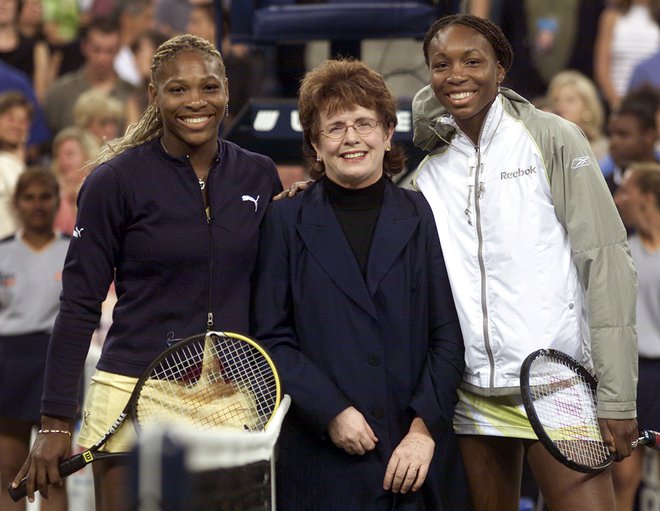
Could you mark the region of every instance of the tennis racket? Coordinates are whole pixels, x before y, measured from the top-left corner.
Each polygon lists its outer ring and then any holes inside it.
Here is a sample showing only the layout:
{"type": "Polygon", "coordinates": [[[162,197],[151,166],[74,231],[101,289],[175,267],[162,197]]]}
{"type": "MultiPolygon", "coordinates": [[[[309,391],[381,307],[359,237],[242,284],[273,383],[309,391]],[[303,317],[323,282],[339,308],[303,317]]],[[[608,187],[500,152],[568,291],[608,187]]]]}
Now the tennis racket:
{"type": "MultiPolygon", "coordinates": [[[[129,453],[108,453],[100,450],[108,440],[131,418],[137,432],[155,425],[176,424],[200,430],[214,430],[229,428],[238,430],[261,431],[265,429],[280,404],[281,392],[279,377],[271,358],[255,340],[243,335],[227,332],[209,332],[184,339],[165,350],[149,365],[138,380],[129,400],[122,412],[107,432],[92,447],[61,462],[59,468],[61,477],[65,477],[98,460],[127,455],[129,453]]],[[[26,496],[26,479],[16,488],[9,487],[9,493],[15,502],[26,496]]]]}
{"type": "MultiPolygon", "coordinates": [[[[522,365],[520,375],[520,384],[523,403],[531,425],[539,440],[558,461],[572,469],[586,473],[593,473],[603,470],[615,460],[615,454],[611,453],[602,438],[596,411],[597,395],[597,381],[589,371],[565,353],[551,349],[540,349],[527,356],[522,365]]],[[[660,433],[649,430],[641,431],[638,441],[633,443],[633,448],[639,445],[646,445],[660,451],[660,433]]]]}

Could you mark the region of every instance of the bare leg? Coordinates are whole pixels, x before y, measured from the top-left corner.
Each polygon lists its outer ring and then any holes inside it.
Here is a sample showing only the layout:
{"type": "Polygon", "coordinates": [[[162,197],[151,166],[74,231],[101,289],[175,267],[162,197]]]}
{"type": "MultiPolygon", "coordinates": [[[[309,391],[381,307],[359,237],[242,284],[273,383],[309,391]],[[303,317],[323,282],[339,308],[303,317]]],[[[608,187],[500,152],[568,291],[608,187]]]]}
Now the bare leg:
{"type": "Polygon", "coordinates": [[[96,511],[129,511],[129,506],[128,498],[129,493],[128,482],[128,461],[120,458],[115,458],[96,462],[92,465],[93,469],[96,511]]]}
{"type": "Polygon", "coordinates": [[[614,487],[616,502],[616,511],[633,511],[636,494],[641,482],[643,468],[644,452],[644,448],[638,448],[633,450],[632,455],[620,462],[614,463],[612,467],[612,476],[614,487]]]}
{"type": "Polygon", "coordinates": [[[12,500],[7,490],[7,486],[15,477],[28,455],[31,430],[32,426],[29,422],[6,419],[0,419],[0,508],[4,511],[24,511],[26,504],[25,498],[17,503],[12,500]]]}
{"type": "Polygon", "coordinates": [[[522,463],[524,450],[521,440],[509,438],[471,435],[459,435],[458,440],[472,496],[473,505],[476,511],[515,511],[519,509],[521,479],[522,475],[522,463]]]}
{"type": "Polygon", "coordinates": [[[544,497],[546,505],[551,511],[613,511],[615,507],[614,494],[610,470],[606,470],[595,474],[586,474],[572,470],[558,462],[545,448],[540,442],[536,441],[527,444],[527,455],[529,463],[539,487],[544,497]]]}
{"type": "Polygon", "coordinates": [[[68,511],[68,497],[66,489],[66,478],[64,484],[60,487],[51,486],[49,489],[49,497],[47,500],[43,499],[41,501],[41,511],[68,511]]]}

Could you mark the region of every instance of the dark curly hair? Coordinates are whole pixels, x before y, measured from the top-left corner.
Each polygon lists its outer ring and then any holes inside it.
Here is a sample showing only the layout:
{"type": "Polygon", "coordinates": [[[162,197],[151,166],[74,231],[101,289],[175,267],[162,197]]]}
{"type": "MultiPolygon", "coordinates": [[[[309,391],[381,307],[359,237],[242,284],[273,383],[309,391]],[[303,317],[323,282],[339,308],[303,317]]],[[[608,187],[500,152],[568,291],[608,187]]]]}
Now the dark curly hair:
{"type": "Polygon", "coordinates": [[[438,32],[447,27],[456,24],[467,26],[481,33],[491,45],[501,66],[508,72],[513,60],[513,49],[500,28],[489,20],[472,15],[464,14],[455,14],[440,18],[431,26],[424,37],[423,48],[426,64],[430,65],[429,50],[430,43],[438,32]]]}

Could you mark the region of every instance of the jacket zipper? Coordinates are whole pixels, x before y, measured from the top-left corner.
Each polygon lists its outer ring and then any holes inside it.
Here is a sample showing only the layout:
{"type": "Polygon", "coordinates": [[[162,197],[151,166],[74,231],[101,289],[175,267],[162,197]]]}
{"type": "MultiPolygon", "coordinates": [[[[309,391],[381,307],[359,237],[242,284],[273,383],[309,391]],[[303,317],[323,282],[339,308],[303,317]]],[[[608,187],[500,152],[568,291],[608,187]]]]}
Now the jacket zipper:
{"type": "Polygon", "coordinates": [[[481,167],[481,151],[479,146],[475,147],[477,160],[474,175],[474,195],[475,215],[478,244],[478,259],[480,274],[482,321],[482,329],[484,341],[484,345],[488,356],[490,367],[490,371],[489,384],[491,389],[494,388],[494,359],[490,342],[488,327],[489,319],[486,298],[486,275],[483,254],[483,239],[480,210],[480,201],[481,197],[484,192],[484,182],[480,181],[481,167]]]}
{"type": "MultiPolygon", "coordinates": [[[[206,191],[208,199],[208,211],[205,206],[203,196],[201,196],[203,213],[208,233],[208,267],[207,294],[207,308],[206,331],[211,331],[214,325],[214,318],[211,305],[212,301],[212,288],[214,261],[213,254],[213,243],[212,220],[210,214],[211,201],[210,199],[211,195],[210,191],[211,183],[211,171],[218,161],[216,158],[207,176],[207,184],[206,191]]],[[[188,161],[195,180],[198,181],[193,167],[188,156],[188,161]]],[[[204,189],[200,191],[204,194],[204,189]]]]}

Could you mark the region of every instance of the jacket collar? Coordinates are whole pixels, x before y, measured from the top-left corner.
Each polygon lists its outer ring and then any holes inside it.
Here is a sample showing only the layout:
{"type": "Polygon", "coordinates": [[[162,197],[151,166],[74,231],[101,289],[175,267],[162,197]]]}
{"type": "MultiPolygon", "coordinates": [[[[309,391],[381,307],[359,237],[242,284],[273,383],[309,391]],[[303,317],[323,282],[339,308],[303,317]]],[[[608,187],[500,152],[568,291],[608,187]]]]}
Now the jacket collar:
{"type": "MultiPolygon", "coordinates": [[[[458,130],[452,117],[440,103],[430,86],[428,85],[417,92],[412,102],[413,127],[414,131],[413,140],[414,144],[424,151],[442,151],[442,147],[449,145],[458,130]]],[[[505,110],[512,109],[518,111],[528,108],[530,104],[527,100],[510,89],[502,87],[499,95],[493,105],[499,104],[505,110]]],[[[482,139],[489,129],[489,124],[494,129],[498,122],[492,122],[497,114],[491,106],[482,131],[482,139]]]]}
{"type": "Polygon", "coordinates": [[[341,290],[358,305],[375,318],[379,319],[373,299],[381,280],[386,276],[399,255],[404,250],[419,222],[419,217],[404,206],[402,195],[394,192],[395,185],[388,181],[385,188],[381,209],[374,232],[367,266],[366,279],[363,277],[353,253],[325,193],[325,188],[322,182],[317,182],[304,193],[299,225],[295,226],[304,243],[317,262],[341,290]]]}

